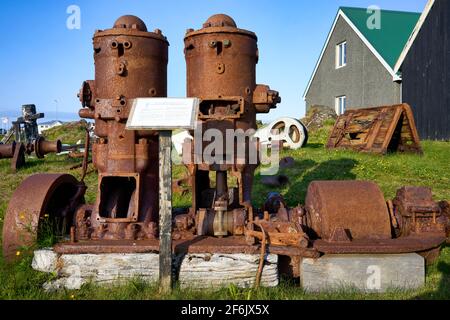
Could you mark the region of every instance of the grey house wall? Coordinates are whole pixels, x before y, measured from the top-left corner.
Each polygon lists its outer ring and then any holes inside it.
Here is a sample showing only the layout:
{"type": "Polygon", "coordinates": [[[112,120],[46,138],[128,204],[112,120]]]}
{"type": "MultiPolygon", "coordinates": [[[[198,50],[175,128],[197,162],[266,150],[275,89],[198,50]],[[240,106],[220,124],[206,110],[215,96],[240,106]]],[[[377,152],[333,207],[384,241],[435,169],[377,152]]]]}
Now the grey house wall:
{"type": "Polygon", "coordinates": [[[411,105],[414,112],[416,123],[421,139],[438,140],[445,140],[450,141],[450,0],[436,0],[430,12],[403,63],[402,69],[403,83],[403,100],[411,105]]]}
{"type": "Polygon", "coordinates": [[[363,108],[373,106],[389,105],[396,104],[401,102],[401,85],[397,83],[393,82],[393,77],[353,30],[341,16],[339,18],[324,54],[308,92],[305,97],[307,110],[312,106],[327,106],[335,109],[335,98],[339,96],[347,96],[347,109],[363,108]],[[336,70],[336,46],[345,41],[347,42],[347,66],[336,70]]]}

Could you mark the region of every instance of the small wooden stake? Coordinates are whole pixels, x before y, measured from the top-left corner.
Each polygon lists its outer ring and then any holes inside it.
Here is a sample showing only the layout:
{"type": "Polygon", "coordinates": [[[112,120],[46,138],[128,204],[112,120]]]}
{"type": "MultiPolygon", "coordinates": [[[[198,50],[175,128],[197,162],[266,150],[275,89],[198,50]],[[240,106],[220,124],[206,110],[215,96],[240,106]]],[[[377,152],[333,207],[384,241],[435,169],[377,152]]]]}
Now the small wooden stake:
{"type": "Polygon", "coordinates": [[[164,294],[170,293],[172,288],[172,236],[171,232],[172,220],[172,167],[171,159],[172,141],[172,131],[161,131],[159,135],[159,194],[160,204],[159,213],[160,219],[159,224],[160,246],[159,254],[160,268],[159,276],[160,278],[160,291],[164,294]]]}

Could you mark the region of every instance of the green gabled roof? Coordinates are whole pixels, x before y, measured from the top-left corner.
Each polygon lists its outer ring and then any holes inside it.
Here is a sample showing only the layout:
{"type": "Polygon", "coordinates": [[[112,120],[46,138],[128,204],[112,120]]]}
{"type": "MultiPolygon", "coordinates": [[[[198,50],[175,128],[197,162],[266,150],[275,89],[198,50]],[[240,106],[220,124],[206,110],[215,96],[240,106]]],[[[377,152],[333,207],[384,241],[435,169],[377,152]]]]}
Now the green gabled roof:
{"type": "Polygon", "coordinates": [[[367,9],[361,8],[341,7],[340,9],[351,21],[375,49],[393,69],[421,15],[420,13],[395,11],[385,10],[381,10],[381,29],[374,29],[372,30],[367,27],[367,22],[370,15],[367,13],[367,9]]]}

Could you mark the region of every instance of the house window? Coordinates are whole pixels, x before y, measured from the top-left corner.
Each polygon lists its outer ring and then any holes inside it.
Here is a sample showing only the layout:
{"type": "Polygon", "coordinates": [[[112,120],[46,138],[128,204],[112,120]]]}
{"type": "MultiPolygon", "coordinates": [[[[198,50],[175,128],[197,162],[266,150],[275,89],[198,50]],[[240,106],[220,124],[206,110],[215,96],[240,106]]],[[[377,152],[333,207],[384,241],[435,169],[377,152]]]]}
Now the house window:
{"type": "Polygon", "coordinates": [[[344,67],[347,65],[347,42],[342,42],[336,46],[336,69],[344,67]]]}
{"type": "Polygon", "coordinates": [[[347,98],[346,96],[338,96],[340,97],[336,97],[335,103],[335,107],[337,115],[341,115],[345,113],[346,110],[347,98]]]}

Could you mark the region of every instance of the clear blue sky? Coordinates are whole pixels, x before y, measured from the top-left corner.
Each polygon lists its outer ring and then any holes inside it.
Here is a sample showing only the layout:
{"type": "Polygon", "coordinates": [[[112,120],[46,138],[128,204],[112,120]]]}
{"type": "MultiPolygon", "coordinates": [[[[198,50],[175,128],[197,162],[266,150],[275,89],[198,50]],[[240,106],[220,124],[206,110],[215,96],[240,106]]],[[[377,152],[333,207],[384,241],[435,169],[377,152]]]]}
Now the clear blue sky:
{"type": "Polygon", "coordinates": [[[93,79],[94,69],[91,38],[95,29],[106,29],[111,27],[116,18],[125,14],[134,14],[144,20],[149,30],[160,28],[170,41],[170,55],[168,88],[170,97],[185,97],[185,63],[183,53],[183,37],[187,28],[200,28],[205,20],[212,14],[225,13],[233,17],[240,28],[252,30],[259,36],[260,61],[257,68],[257,83],[270,85],[274,89],[279,91],[283,99],[282,104],[268,115],[260,116],[262,120],[267,121],[282,116],[300,117],[304,115],[304,103],[302,96],[339,6],[367,7],[374,4],[386,9],[421,12],[427,0],[291,0],[192,0],[188,1],[162,0],[45,0],[39,1],[1,0],[0,25],[2,31],[0,92],[1,96],[0,117],[20,108],[22,104],[35,103],[40,111],[47,112],[47,121],[55,117],[54,112],[57,106],[62,119],[62,112],[76,113],[80,107],[76,95],[83,80],[93,79]],[[67,7],[74,4],[81,8],[81,30],[66,29],[67,7]]]}

